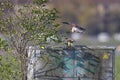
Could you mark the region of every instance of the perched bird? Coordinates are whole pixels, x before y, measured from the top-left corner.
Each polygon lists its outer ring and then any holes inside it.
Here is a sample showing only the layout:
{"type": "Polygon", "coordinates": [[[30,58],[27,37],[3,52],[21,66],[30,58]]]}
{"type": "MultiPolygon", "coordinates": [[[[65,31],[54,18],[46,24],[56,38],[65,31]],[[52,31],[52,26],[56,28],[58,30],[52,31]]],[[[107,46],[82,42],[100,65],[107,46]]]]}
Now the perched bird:
{"type": "Polygon", "coordinates": [[[70,38],[69,39],[68,37],[67,42],[68,47],[72,47],[73,45],[74,40],[70,38]]]}
{"type": "Polygon", "coordinates": [[[72,27],[71,32],[73,33],[74,32],[81,33],[85,31],[86,29],[83,28],[78,26],[75,24],[74,23],[62,22],[64,24],[71,25],[72,27]]]}

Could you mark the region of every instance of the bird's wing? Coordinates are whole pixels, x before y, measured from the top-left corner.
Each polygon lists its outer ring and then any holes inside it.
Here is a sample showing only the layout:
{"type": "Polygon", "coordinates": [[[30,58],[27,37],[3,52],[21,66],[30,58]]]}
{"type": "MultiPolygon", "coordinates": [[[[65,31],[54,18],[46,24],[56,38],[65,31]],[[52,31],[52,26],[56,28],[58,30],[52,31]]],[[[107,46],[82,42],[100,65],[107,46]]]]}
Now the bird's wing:
{"type": "Polygon", "coordinates": [[[75,32],[77,32],[81,33],[85,30],[78,29],[80,28],[75,28],[75,32]]]}
{"type": "Polygon", "coordinates": [[[85,31],[85,29],[81,27],[77,26],[76,25],[76,30],[75,28],[76,32],[80,32],[80,33],[85,31]]]}
{"type": "Polygon", "coordinates": [[[86,29],[80,26],[77,26],[75,27],[81,30],[85,31],[86,29]]]}
{"type": "Polygon", "coordinates": [[[82,33],[84,31],[77,29],[76,32],[82,33]]]}

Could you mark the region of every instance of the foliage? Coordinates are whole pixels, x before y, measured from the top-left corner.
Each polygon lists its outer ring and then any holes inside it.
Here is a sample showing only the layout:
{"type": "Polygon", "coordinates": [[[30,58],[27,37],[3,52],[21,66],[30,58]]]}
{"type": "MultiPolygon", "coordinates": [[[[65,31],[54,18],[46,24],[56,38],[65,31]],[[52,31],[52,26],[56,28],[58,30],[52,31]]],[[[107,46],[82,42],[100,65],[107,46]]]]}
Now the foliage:
{"type": "Polygon", "coordinates": [[[0,80],[4,80],[2,79],[7,80],[20,80],[20,66],[18,66],[19,64],[16,58],[10,55],[11,56],[5,55],[0,55],[0,80]]]}
{"type": "Polygon", "coordinates": [[[6,12],[12,9],[12,3],[11,5],[10,0],[1,0],[0,3],[0,15],[1,15],[4,13],[2,12],[6,12]]]}
{"type": "Polygon", "coordinates": [[[48,0],[34,0],[34,3],[38,5],[45,4],[43,3],[48,2],[48,0]]]}
{"type": "MultiPolygon", "coordinates": [[[[2,12],[0,22],[0,29],[1,33],[5,38],[5,40],[0,39],[0,44],[2,49],[6,49],[6,46],[8,50],[14,51],[15,54],[17,54],[17,59],[21,61],[20,62],[21,70],[22,80],[26,80],[27,72],[27,64],[28,58],[26,48],[31,45],[33,46],[40,45],[40,47],[43,46],[47,46],[45,45],[51,42],[47,42],[48,38],[51,40],[53,40],[55,42],[60,42],[60,38],[58,34],[59,26],[59,24],[55,22],[58,17],[57,10],[55,9],[50,9],[45,6],[44,3],[48,1],[46,0],[35,0],[33,4],[32,3],[28,5],[27,4],[23,5],[21,5],[19,9],[15,11],[14,10],[14,14],[10,14],[12,13],[7,9],[9,8],[4,8],[5,12],[7,10],[8,12],[6,13],[2,10],[0,10],[2,12]],[[52,37],[53,36],[55,37],[52,37]]],[[[5,4],[4,0],[3,0],[3,4],[5,4]]],[[[15,8],[13,4],[12,8],[15,8]]],[[[2,5],[1,7],[3,7],[2,5]]]]}
{"type": "Polygon", "coordinates": [[[6,52],[8,48],[7,49],[8,45],[7,43],[4,39],[3,41],[1,37],[0,40],[0,49],[4,49],[6,52]]]}

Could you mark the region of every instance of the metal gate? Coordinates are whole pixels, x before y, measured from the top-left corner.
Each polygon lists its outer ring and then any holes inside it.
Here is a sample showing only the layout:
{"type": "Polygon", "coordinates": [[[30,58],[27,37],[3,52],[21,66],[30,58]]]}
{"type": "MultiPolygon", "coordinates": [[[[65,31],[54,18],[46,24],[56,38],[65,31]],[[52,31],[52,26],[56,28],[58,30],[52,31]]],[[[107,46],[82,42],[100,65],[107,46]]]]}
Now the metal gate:
{"type": "Polygon", "coordinates": [[[45,49],[41,49],[33,48],[29,54],[30,62],[29,60],[28,76],[30,77],[29,80],[31,79],[32,80],[114,80],[114,74],[115,54],[114,52],[115,48],[113,47],[93,47],[79,46],[75,46],[73,47],[65,48],[55,47],[53,48],[49,47],[45,49]],[[31,78],[30,76],[31,74],[31,78]]]}

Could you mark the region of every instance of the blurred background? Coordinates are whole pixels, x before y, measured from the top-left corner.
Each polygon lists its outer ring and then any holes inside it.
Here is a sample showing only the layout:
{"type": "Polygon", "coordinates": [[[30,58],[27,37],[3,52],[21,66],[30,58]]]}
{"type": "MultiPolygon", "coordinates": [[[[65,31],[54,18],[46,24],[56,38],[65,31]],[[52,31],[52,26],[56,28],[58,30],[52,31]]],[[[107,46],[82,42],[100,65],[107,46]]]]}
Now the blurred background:
{"type": "MultiPolygon", "coordinates": [[[[50,0],[50,4],[49,2],[50,7],[54,7],[59,11],[60,15],[61,21],[66,21],[76,23],[76,24],[81,26],[85,28],[86,28],[86,32],[83,35],[80,41],[81,44],[94,45],[101,45],[114,46],[118,46],[120,41],[120,8],[119,10],[120,4],[120,0],[50,0]]],[[[62,30],[65,30],[69,32],[70,27],[66,25],[63,25],[62,30]]]]}

